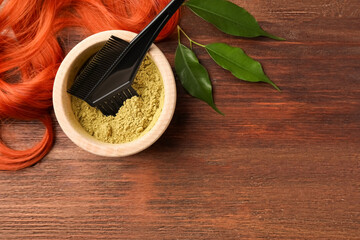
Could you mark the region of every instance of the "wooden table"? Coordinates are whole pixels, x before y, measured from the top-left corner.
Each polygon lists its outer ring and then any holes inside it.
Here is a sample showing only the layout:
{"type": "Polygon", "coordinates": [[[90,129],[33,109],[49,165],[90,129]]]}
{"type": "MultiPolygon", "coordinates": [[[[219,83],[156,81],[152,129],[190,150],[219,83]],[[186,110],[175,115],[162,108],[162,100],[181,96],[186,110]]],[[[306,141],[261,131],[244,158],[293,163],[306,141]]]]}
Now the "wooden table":
{"type": "MultiPolygon", "coordinates": [[[[111,159],[94,156],[76,147],[64,134],[56,122],[56,143],[49,155],[35,166],[18,172],[0,172],[0,239],[253,239],[360,239],[360,9],[360,0],[309,0],[299,1],[277,0],[257,0],[249,1],[233,0],[254,15],[265,30],[287,39],[284,43],[263,38],[251,40],[227,36],[208,24],[200,20],[186,9],[181,24],[186,32],[200,43],[223,42],[243,48],[248,54],[262,63],[267,74],[282,90],[281,94],[265,84],[250,84],[235,79],[232,75],[216,66],[202,49],[196,50],[202,63],[209,69],[214,86],[216,104],[227,116],[220,116],[205,104],[192,98],[178,84],[178,103],[172,123],[162,138],[149,149],[135,156],[119,159],[111,159]]],[[[2,134],[6,142],[18,148],[30,146],[41,137],[43,129],[39,123],[16,122],[2,126],[2,134]]],[[[173,65],[177,37],[175,33],[171,38],[158,44],[173,65]]]]}

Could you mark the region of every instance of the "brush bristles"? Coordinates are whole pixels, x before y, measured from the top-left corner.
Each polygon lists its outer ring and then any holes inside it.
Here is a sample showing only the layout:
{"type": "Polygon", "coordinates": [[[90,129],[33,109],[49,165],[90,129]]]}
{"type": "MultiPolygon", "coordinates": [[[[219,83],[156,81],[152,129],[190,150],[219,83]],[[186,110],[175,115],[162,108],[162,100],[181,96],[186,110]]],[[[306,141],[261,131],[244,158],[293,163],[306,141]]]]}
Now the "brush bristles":
{"type": "Polygon", "coordinates": [[[86,98],[102,80],[113,65],[116,60],[121,54],[124,50],[129,44],[129,43],[121,39],[114,36],[111,36],[110,38],[103,47],[91,60],[83,69],[77,77],[68,92],[69,93],[81,99],[85,100],[86,98]]]}
{"type": "Polygon", "coordinates": [[[100,102],[96,104],[96,107],[105,115],[111,115],[115,116],[116,114],[127,99],[129,99],[134,96],[138,96],[137,92],[130,86],[130,87],[125,90],[115,93],[108,97],[104,99],[100,102]]]}

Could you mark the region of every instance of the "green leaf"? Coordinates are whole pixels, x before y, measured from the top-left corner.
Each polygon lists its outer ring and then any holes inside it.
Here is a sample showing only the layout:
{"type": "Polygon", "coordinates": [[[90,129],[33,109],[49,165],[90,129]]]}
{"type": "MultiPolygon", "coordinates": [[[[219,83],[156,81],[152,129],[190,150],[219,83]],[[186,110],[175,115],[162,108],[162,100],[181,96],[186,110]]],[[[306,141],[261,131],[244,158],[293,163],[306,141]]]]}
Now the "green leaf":
{"type": "Polygon", "coordinates": [[[189,0],[184,4],[188,7],[197,15],[207,21],[216,26],[220,30],[228,34],[236,36],[247,37],[252,37],[265,36],[277,40],[285,40],[270,34],[263,30],[252,15],[244,9],[233,3],[226,0],[189,0]]]}
{"type": "Polygon", "coordinates": [[[205,46],[207,51],[211,57],[217,64],[225,69],[230,71],[234,76],[240,79],[251,82],[263,82],[271,84],[275,89],[280,90],[265,74],[260,63],[247,56],[241,48],[233,47],[223,43],[214,43],[205,46]]]}
{"type": "Polygon", "coordinates": [[[204,66],[200,64],[194,52],[185,46],[180,43],[176,51],[175,62],[175,68],[178,75],[183,86],[190,95],[204,101],[212,107],[218,113],[224,115],[216,106],[213,99],[212,92],[212,85],[207,71],[204,66]]]}

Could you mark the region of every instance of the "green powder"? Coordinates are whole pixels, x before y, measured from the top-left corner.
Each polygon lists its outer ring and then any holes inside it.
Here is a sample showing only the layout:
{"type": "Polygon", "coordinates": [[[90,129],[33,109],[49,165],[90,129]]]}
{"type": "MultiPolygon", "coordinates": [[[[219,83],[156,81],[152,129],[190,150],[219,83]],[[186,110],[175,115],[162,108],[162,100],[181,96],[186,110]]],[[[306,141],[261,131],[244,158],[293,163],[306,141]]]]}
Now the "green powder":
{"type": "Polygon", "coordinates": [[[139,95],[125,101],[123,106],[119,110],[115,117],[113,116],[106,116],[101,113],[101,111],[89,105],[84,101],[75,97],[72,97],[72,108],[76,118],[84,129],[91,135],[97,139],[104,142],[116,144],[117,143],[124,143],[132,141],[143,135],[153,127],[161,112],[164,99],[164,89],[160,73],[157,67],[150,57],[146,56],[140,67],[136,77],[132,86],[137,91],[139,95]]]}

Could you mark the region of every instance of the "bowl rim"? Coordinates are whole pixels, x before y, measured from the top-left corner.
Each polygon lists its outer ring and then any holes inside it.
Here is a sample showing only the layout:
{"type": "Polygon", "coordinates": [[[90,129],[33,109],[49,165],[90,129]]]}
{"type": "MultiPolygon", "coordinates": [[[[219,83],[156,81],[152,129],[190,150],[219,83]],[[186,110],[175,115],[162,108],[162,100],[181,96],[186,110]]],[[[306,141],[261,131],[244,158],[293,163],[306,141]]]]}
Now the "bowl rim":
{"type": "Polygon", "coordinates": [[[176,89],[175,78],[171,66],[169,62],[161,50],[153,43],[148,53],[158,68],[163,81],[164,89],[164,101],[162,110],[158,119],[151,130],[133,141],[126,143],[114,144],[102,142],[91,136],[82,128],[76,119],[71,108],[70,95],[66,92],[68,86],[67,82],[69,72],[80,55],[94,45],[104,43],[113,35],[130,42],[136,35],[135,33],[123,30],[110,30],[97,33],[86,38],[76,45],[66,56],[62,62],[58,70],[54,81],[53,94],[53,105],[56,118],[61,128],[70,140],[84,150],[99,156],[112,157],[123,157],[132,155],[144,150],[158,140],[165,131],[170,123],[174,113],[176,105],[176,89]]]}

